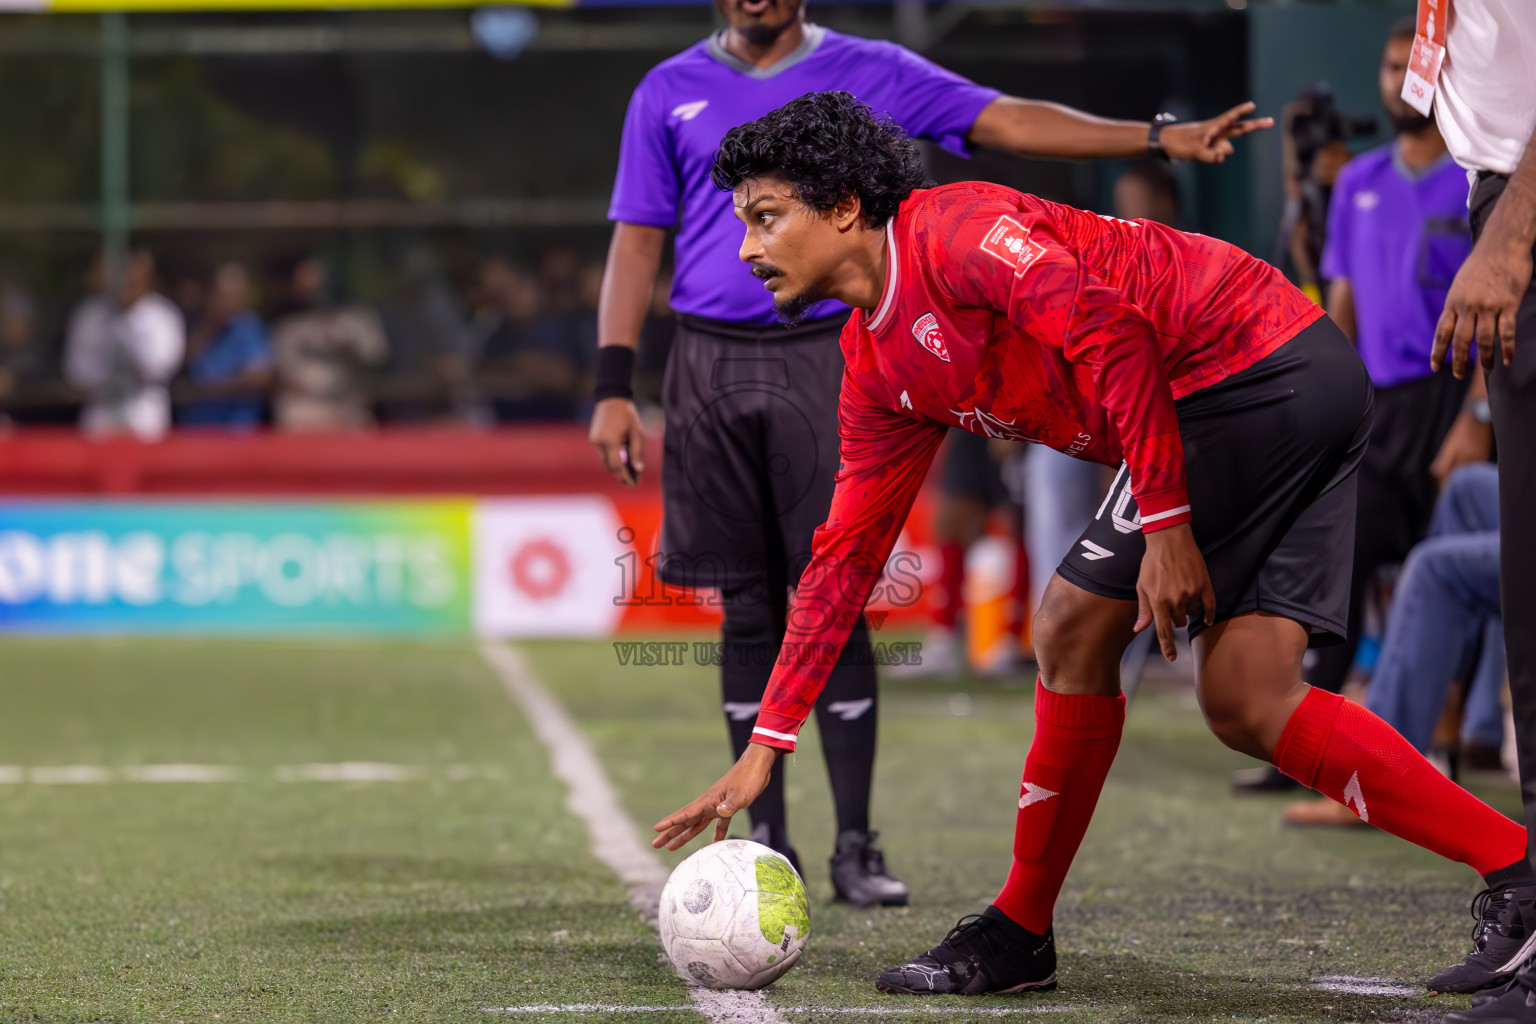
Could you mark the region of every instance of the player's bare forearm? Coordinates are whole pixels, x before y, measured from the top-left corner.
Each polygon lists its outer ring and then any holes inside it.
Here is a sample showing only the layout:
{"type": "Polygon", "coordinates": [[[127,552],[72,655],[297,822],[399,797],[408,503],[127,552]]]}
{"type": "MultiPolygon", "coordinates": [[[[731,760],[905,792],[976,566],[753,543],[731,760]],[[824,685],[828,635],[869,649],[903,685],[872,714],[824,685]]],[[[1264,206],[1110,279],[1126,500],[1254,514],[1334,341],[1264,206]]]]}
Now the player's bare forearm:
{"type": "Polygon", "coordinates": [[[642,325],[651,301],[664,250],[666,229],[657,227],[618,222],[615,227],[608,254],[599,301],[598,334],[600,346],[617,344],[637,349],[642,325]]]}
{"type": "MultiPolygon", "coordinates": [[[[1150,126],[1149,122],[1106,119],[1058,104],[1003,96],[990,103],[977,118],[967,138],[976,145],[1021,155],[1064,159],[1129,158],[1147,154],[1150,126]]],[[[1161,134],[1162,147],[1173,159],[1221,162],[1234,151],[1230,139],[1271,126],[1271,118],[1243,119],[1254,107],[1249,102],[1209,120],[1169,125],[1161,134]]]]}

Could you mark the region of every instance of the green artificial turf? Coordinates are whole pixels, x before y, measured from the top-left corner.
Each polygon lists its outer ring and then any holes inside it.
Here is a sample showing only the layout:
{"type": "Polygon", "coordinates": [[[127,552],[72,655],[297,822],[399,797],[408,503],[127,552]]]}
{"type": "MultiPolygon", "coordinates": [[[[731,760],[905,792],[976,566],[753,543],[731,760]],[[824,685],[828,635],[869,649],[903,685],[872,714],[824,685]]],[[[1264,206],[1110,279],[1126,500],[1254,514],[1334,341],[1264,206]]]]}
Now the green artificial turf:
{"type": "MultiPolygon", "coordinates": [[[[951,1013],[882,1015],[880,1021],[980,1020],[974,1009],[1040,1007],[1052,1021],[1300,1021],[1431,1020],[1466,1001],[1413,995],[1367,996],[1320,990],[1314,980],[1333,975],[1393,979],[1413,985],[1466,952],[1471,921],[1465,907],[1481,884],[1474,873],[1373,829],[1341,831],[1284,829],[1277,818],[1286,798],[1233,797],[1227,773],[1253,762],[1224,748],[1207,733],[1187,687],[1145,689],[1131,707],[1125,737],[1093,823],[1061,897],[1056,922],[1062,986],[1050,995],[921,1001],[951,1013]]],[[[884,683],[881,702],[882,734],[874,813],[892,870],[913,887],[911,908],[861,911],[831,903],[826,863],[833,837],[829,792],[812,723],[787,771],[791,829],[812,896],[812,939],[801,964],[770,990],[781,1007],[872,1007],[899,1011],[910,1002],[873,991],[875,973],[936,943],[961,915],[982,910],[1007,874],[1020,771],[1032,729],[1031,680],[884,683]]],[[[595,645],[529,644],[533,664],[591,734],[632,815],[645,827],[693,796],[723,771],[729,761],[713,669],[620,666],[614,652],[595,645]]],[[[1475,789],[1508,813],[1519,811],[1514,788],[1496,784],[1475,789]]],[[[792,1021],[829,1018],[786,1011],[792,1021]]]]}
{"type": "MultiPolygon", "coordinates": [[[[494,1020],[482,1007],[573,1001],[689,1006],[685,988],[658,967],[655,941],[614,878],[587,854],[587,835],[565,812],[563,790],[549,775],[547,755],[472,647],[419,644],[282,644],[261,642],[10,640],[0,643],[0,765],[212,763],[247,766],[250,782],[0,786],[0,1021],[190,1021],[337,1022],[494,1020]],[[493,766],[497,778],[393,783],[275,782],[266,769],[281,764],[347,761],[493,766]]],[[[660,1024],[699,1020],[691,1009],[646,1018],[660,1024]]]]}
{"type": "MultiPolygon", "coordinates": [[[[8,639],[0,642],[0,766],[204,764],[238,767],[243,781],[214,783],[0,784],[0,1021],[618,1021],[665,1024],[702,1021],[616,880],[596,862],[526,721],[470,644],[8,639]],[[421,767],[425,782],[278,782],[279,765],[379,762],[421,767]],[[486,1008],[541,1004],[673,1007],[663,1012],[493,1015],[486,1008]],[[455,781],[448,766],[477,769],[455,781]]],[[[875,811],[892,868],[914,888],[911,909],[866,911],[829,903],[830,802],[813,727],[788,771],[793,831],[812,896],[812,938],[803,961],[769,992],[789,1021],[1424,1021],[1465,1001],[1320,991],[1314,980],[1331,974],[1416,982],[1464,953],[1475,875],[1375,831],[1292,831],[1278,826],[1279,798],[1231,798],[1225,775],[1246,762],[1208,737],[1186,689],[1148,689],[1133,703],[1124,745],[1057,913],[1062,989],[1047,996],[910,1001],[873,992],[874,973],[935,943],[960,915],[984,907],[1007,870],[1018,778],[1031,727],[1029,680],[887,684],[882,694],[882,747],[875,811]]],[[[527,643],[532,667],[587,731],[626,807],[642,829],[693,796],[728,764],[712,668],[623,666],[606,643],[527,643]]],[[[1479,790],[1513,811],[1512,787],[1479,790]]]]}

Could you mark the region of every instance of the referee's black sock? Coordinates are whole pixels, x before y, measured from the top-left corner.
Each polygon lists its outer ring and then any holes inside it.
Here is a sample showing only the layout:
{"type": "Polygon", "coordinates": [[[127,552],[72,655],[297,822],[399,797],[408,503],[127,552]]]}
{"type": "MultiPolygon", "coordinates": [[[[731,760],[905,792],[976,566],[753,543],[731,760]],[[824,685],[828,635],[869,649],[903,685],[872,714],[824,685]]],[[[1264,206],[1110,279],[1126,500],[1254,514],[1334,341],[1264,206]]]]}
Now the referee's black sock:
{"type": "Polygon", "coordinates": [[[876,671],[872,656],[868,626],[861,615],[816,705],[818,729],[830,779],[839,833],[851,829],[868,832],[870,824],[870,799],[878,729],[878,700],[876,671]]]}
{"type": "MultiPolygon", "coordinates": [[[[739,759],[748,746],[784,628],[773,609],[762,600],[749,594],[731,593],[725,595],[722,637],[724,647],[721,674],[722,703],[735,757],[739,759]]],[[[781,758],[772,773],[767,787],[748,809],[755,831],[765,825],[768,830],[768,845],[783,852],[789,848],[784,788],[784,770],[787,760],[781,758]]]]}

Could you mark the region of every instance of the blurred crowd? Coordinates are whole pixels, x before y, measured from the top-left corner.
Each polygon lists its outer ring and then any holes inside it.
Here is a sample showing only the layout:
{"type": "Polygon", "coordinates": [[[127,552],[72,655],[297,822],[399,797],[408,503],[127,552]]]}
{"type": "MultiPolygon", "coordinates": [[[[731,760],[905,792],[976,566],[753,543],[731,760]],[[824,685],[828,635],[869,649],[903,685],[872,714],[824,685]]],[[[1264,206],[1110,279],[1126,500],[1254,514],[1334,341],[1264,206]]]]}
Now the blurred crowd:
{"type": "MultiPolygon", "coordinates": [[[[458,281],[445,272],[432,249],[422,246],[405,252],[390,296],[374,304],[339,302],[327,260],[301,252],[256,269],[235,261],[169,274],[149,249],[133,249],[114,275],[98,260],[85,276],[85,297],[50,317],[23,288],[0,281],[0,420],[11,426],[76,422],[90,436],[124,434],[155,440],[173,429],[208,431],[334,431],[367,429],[383,424],[487,426],[501,422],[583,422],[589,413],[601,268],[568,247],[550,247],[527,265],[501,254],[488,255],[458,281]]],[[[665,278],[645,330],[641,386],[658,378],[671,330],[665,278]]]]}

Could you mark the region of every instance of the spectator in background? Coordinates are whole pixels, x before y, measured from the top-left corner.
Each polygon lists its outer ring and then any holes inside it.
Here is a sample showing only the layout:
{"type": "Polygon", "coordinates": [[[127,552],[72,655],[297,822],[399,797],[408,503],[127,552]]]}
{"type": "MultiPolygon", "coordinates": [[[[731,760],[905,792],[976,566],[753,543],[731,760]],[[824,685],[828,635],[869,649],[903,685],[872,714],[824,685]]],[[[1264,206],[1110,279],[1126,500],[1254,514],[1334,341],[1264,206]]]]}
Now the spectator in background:
{"type": "Polygon", "coordinates": [[[283,265],[284,315],[273,323],[272,339],[276,386],[273,410],[276,427],[290,431],[327,431],[364,429],[374,424],[368,387],[370,370],[385,362],[389,349],[378,315],[365,307],[337,307],[326,298],[327,271],[318,258],[307,256],[283,265]]]}
{"type": "MultiPolygon", "coordinates": [[[[1353,662],[1372,581],[1383,567],[1402,561],[1426,533],[1438,488],[1433,466],[1444,476],[1459,463],[1488,459],[1491,435],[1481,387],[1469,401],[1467,384],[1432,372],[1429,361],[1436,323],[1450,283],[1472,246],[1466,211],[1467,177],[1451,158],[1433,119],[1419,114],[1399,97],[1415,33],[1412,18],[1393,27],[1381,58],[1379,79],[1382,101],[1396,131],[1392,142],[1359,155],[1343,167],[1333,191],[1321,272],[1329,282],[1327,311],[1354,342],[1376,388],[1371,439],[1357,475],[1358,501],[1348,637],[1345,643],[1317,650],[1308,682],[1330,692],[1340,692],[1353,662]]],[[[1271,767],[1242,772],[1233,784],[1246,789],[1285,789],[1298,785],[1271,767]]]]}
{"type": "Polygon", "coordinates": [[[7,425],[26,415],[11,405],[15,399],[46,377],[46,360],[38,335],[35,305],[29,295],[18,286],[0,286],[0,405],[4,410],[0,417],[7,425]]]}
{"type": "Polygon", "coordinates": [[[380,315],[389,344],[390,358],[387,370],[388,400],[382,403],[381,416],[391,422],[432,422],[452,418],[467,419],[466,394],[471,343],[470,332],[457,296],[445,277],[435,251],[426,245],[415,245],[406,250],[401,260],[399,290],[380,304],[380,315]]]}
{"type": "Polygon", "coordinates": [[[105,269],[101,260],[96,261],[91,276],[92,294],[73,312],[66,331],[65,374],[69,383],[87,395],[80,419],[81,428],[90,435],[132,434],[146,440],[159,439],[169,430],[172,418],[167,384],[180,365],[185,347],[185,328],[180,310],[168,299],[154,291],[155,263],[151,253],[141,249],[128,254],[117,296],[105,294],[105,269]]]}
{"type": "Polygon", "coordinates": [[[1130,164],[1116,179],[1113,189],[1115,216],[1128,220],[1145,219],[1177,227],[1181,221],[1178,182],[1168,162],[1153,160],[1140,160],[1130,164]]]}
{"type": "MultiPolygon", "coordinates": [[[[497,421],[564,421],[576,418],[587,390],[579,354],[573,347],[580,336],[569,329],[578,309],[548,310],[543,305],[541,291],[535,281],[500,255],[484,260],[478,274],[481,305],[475,317],[483,336],[480,379],[486,394],[492,397],[497,421]]],[[[561,302],[579,301],[579,291],[567,293],[561,302]]]]}
{"type": "Polygon", "coordinates": [[[181,408],[178,418],[179,425],[249,431],[261,425],[268,391],[272,381],[272,351],[266,327],[252,310],[249,275],[239,263],[226,263],[214,272],[198,321],[189,336],[185,375],[193,399],[181,408]]]}

